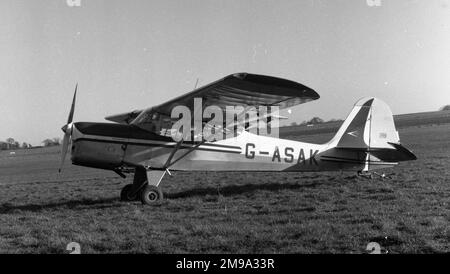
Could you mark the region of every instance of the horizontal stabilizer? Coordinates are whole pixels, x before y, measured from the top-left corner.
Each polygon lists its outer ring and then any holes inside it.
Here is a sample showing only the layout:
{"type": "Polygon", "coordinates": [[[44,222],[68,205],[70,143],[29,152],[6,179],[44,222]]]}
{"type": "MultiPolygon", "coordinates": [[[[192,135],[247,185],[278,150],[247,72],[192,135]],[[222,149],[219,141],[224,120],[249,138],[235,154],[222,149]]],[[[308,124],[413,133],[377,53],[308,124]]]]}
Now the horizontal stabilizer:
{"type": "Polygon", "coordinates": [[[336,148],[337,150],[341,150],[357,152],[362,153],[367,153],[371,156],[373,156],[368,159],[375,157],[376,161],[389,162],[399,162],[403,161],[416,160],[417,158],[413,153],[402,145],[398,143],[389,143],[393,148],[336,148]]]}

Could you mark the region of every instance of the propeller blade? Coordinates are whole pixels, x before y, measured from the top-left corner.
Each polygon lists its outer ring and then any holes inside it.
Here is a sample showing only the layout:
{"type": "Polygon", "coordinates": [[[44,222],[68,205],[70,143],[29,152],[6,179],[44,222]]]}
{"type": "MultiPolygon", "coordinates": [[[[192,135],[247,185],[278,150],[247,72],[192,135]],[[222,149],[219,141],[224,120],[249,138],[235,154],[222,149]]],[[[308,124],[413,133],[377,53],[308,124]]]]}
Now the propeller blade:
{"type": "Polygon", "coordinates": [[[76,85],[74,94],[71,107],[68,118],[67,124],[65,125],[61,128],[64,133],[63,141],[62,145],[61,154],[61,159],[60,163],[59,172],[61,172],[66,156],[71,140],[72,131],[73,125],[72,121],[73,121],[74,112],[75,106],[78,83],[76,85]]]}
{"type": "Polygon", "coordinates": [[[73,118],[75,105],[77,89],[78,85],[78,82],[76,85],[74,94],[72,103],[68,119],[67,124],[70,124],[72,122],[73,118]]]}
{"type": "Polygon", "coordinates": [[[65,160],[69,145],[70,145],[70,141],[72,129],[72,127],[70,123],[69,125],[66,129],[63,139],[61,154],[61,159],[60,163],[59,172],[61,172],[65,160]]]}

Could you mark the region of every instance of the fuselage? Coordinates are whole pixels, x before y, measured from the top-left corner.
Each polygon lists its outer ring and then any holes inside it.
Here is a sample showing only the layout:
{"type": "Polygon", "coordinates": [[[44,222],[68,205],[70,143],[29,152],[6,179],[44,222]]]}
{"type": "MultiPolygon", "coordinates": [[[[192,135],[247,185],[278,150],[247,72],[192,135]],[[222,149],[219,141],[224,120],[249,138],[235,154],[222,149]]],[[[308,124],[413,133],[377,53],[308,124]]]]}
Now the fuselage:
{"type": "MultiPolygon", "coordinates": [[[[143,166],[156,169],[165,167],[169,158],[177,161],[168,168],[172,170],[257,171],[322,171],[345,170],[362,170],[365,164],[365,154],[355,151],[348,151],[336,149],[328,143],[324,144],[314,144],[256,135],[244,131],[238,136],[210,143],[206,142],[193,149],[196,144],[192,142],[185,142],[178,146],[172,138],[149,132],[132,125],[105,123],[95,123],[79,122],[74,124],[72,135],[72,160],[73,164],[90,167],[114,170],[123,167],[143,166]]],[[[397,163],[380,163],[377,168],[390,167],[397,163]]]]}

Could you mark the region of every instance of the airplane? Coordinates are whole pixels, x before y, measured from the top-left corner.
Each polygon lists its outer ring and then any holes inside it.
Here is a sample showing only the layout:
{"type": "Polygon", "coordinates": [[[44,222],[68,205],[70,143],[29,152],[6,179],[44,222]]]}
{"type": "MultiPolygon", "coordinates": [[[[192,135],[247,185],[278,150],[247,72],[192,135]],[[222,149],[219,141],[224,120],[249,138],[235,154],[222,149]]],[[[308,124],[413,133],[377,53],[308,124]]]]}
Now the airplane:
{"type": "MultiPolygon", "coordinates": [[[[294,141],[255,134],[247,130],[248,125],[238,133],[223,139],[209,141],[205,138],[175,141],[168,133],[175,122],[170,113],[176,106],[183,105],[194,111],[194,98],[202,98],[202,107],[214,105],[223,109],[231,105],[239,105],[248,108],[254,106],[274,106],[283,109],[319,99],[319,94],[311,88],[296,82],[276,77],[246,73],[235,73],[159,105],[144,109],[105,117],[108,123],[73,122],[74,111],[78,84],[76,86],[67,123],[62,129],[64,133],[61,155],[60,173],[70,145],[72,164],[80,166],[110,170],[125,178],[127,173],[134,174],[133,183],[124,185],[119,196],[122,201],[140,201],[145,205],[151,205],[163,200],[161,182],[166,173],[171,175],[171,171],[235,171],[250,172],[257,171],[290,172],[356,171],[360,174],[366,174],[378,169],[396,166],[400,162],[418,159],[415,155],[401,144],[394,122],[392,112],[386,103],[379,99],[372,97],[359,99],[333,138],[324,144],[317,144],[294,141]]],[[[230,127],[236,127],[236,122],[214,129],[225,134],[230,127]]],[[[272,116],[266,114],[265,117],[270,124],[272,116]]]]}

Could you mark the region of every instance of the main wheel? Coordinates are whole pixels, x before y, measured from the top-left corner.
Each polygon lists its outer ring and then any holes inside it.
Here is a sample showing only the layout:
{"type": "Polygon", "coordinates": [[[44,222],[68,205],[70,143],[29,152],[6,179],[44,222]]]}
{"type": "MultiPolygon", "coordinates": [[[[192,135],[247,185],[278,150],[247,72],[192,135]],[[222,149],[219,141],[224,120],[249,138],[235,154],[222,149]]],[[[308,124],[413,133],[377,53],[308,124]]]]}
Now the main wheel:
{"type": "Polygon", "coordinates": [[[156,203],[157,202],[162,200],[163,198],[163,194],[160,188],[157,187],[152,185],[146,185],[141,192],[141,200],[142,204],[151,205],[156,203]]]}
{"type": "Polygon", "coordinates": [[[120,195],[121,201],[136,201],[138,198],[138,194],[133,195],[129,195],[131,194],[131,190],[133,189],[133,185],[132,184],[128,184],[122,188],[120,195]]]}

